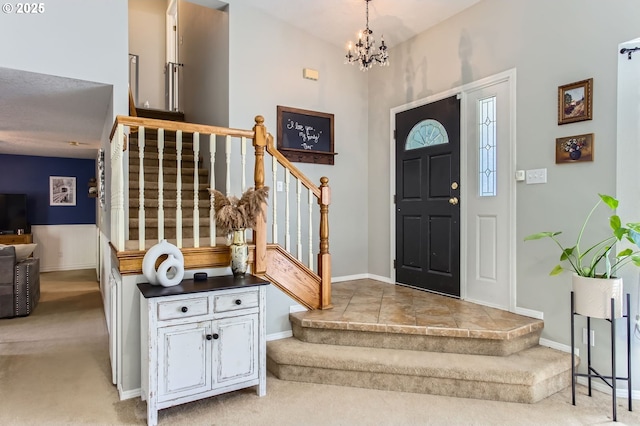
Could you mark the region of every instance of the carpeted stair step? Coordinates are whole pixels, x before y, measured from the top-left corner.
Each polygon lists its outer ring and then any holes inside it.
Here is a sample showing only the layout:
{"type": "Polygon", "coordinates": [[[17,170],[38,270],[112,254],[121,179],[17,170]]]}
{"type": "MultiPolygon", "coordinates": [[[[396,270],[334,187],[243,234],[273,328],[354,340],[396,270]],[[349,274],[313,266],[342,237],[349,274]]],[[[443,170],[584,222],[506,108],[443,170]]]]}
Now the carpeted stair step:
{"type": "MultiPolygon", "coordinates": [[[[172,176],[172,178],[168,177],[165,179],[174,179],[177,174],[177,167],[175,163],[167,167],[163,167],[163,175],[172,176]]],[[[183,177],[189,177],[193,178],[194,174],[195,168],[193,164],[189,166],[183,164],[181,168],[181,173],[183,177]]],[[[145,177],[148,175],[155,175],[156,181],[159,169],[157,165],[153,165],[151,166],[144,166],[144,173],[145,177]]],[[[134,163],[129,166],[129,173],[131,177],[132,173],[137,178],[140,169],[138,163],[134,163]]],[[[198,172],[199,176],[208,176],[208,170],[203,168],[199,168],[198,172]]]]}
{"type": "MultiPolygon", "coordinates": [[[[155,167],[157,169],[159,161],[157,151],[153,151],[145,150],[144,155],[143,164],[145,168],[145,172],[148,168],[155,167]]],[[[177,155],[174,150],[174,153],[163,153],[163,168],[173,168],[177,167],[177,155]]],[[[193,168],[195,163],[193,153],[187,154],[183,151],[181,159],[182,168],[189,167],[193,168]]],[[[139,166],[139,157],[136,151],[132,153],[129,158],[129,164],[132,165],[139,166]]]]}
{"type": "Polygon", "coordinates": [[[405,350],[306,343],[293,338],[267,342],[267,369],[281,380],[429,394],[510,402],[535,403],[569,386],[571,382],[571,355],[541,346],[536,346],[505,357],[405,350]]]}
{"type": "MultiPolygon", "coordinates": [[[[149,150],[157,152],[157,129],[145,129],[145,152],[149,150]]],[[[172,150],[175,154],[177,134],[175,131],[164,131],[164,148],[172,150]]],[[[193,134],[182,132],[182,145],[183,153],[193,152],[193,134]]],[[[129,149],[136,152],[138,149],[139,133],[132,133],[130,138],[129,149]]],[[[199,136],[201,142],[200,147],[202,148],[203,135],[199,136]]],[[[204,136],[204,140],[208,142],[209,136],[204,136]]]]}
{"type": "MultiPolygon", "coordinates": [[[[164,239],[173,239],[177,238],[176,228],[173,226],[165,225],[164,230],[164,239]]],[[[158,241],[158,231],[157,227],[147,227],[145,230],[145,239],[150,239],[158,241]]],[[[189,239],[193,238],[193,227],[183,225],[182,230],[182,235],[183,239],[189,239]]],[[[199,233],[200,238],[209,238],[210,234],[210,228],[208,226],[200,226],[199,233]]],[[[130,228],[128,240],[137,240],[139,237],[139,232],[138,228],[130,228]]]]}
{"type": "Polygon", "coordinates": [[[384,348],[481,355],[506,356],[537,345],[544,325],[542,320],[519,316],[508,312],[502,312],[504,324],[512,324],[503,330],[470,329],[433,326],[417,326],[374,324],[358,322],[347,322],[338,317],[334,320],[328,319],[326,314],[322,313],[322,319],[312,311],[293,313],[289,316],[294,337],[304,342],[363,347],[384,348]]]}
{"type": "MultiPolygon", "coordinates": [[[[194,182],[186,182],[182,184],[183,198],[185,193],[190,193],[193,198],[194,182]]],[[[169,190],[173,191],[172,198],[176,197],[175,196],[175,192],[177,188],[177,184],[175,182],[165,181],[164,180],[163,185],[165,191],[169,190]]],[[[153,190],[157,193],[158,188],[158,184],[157,180],[153,181],[145,182],[144,186],[146,190],[153,190]]],[[[198,187],[201,194],[201,199],[203,193],[205,194],[207,199],[209,194],[207,189],[209,186],[208,182],[200,182],[198,187]]],[[[129,189],[136,189],[136,197],[137,195],[137,191],[139,188],[139,182],[137,179],[129,182],[129,189]]]]}
{"type": "MultiPolygon", "coordinates": [[[[194,205],[193,197],[193,193],[188,193],[191,195],[187,198],[183,198],[181,203],[183,211],[192,210],[194,205]]],[[[158,202],[157,198],[145,198],[144,202],[145,210],[155,210],[158,206],[158,202]]],[[[165,210],[170,209],[175,209],[177,206],[177,201],[175,198],[175,190],[173,194],[173,198],[169,199],[165,198],[163,205],[165,210]]],[[[206,211],[208,215],[209,207],[209,198],[203,199],[201,198],[199,202],[199,208],[201,212],[206,211]]],[[[139,205],[139,199],[137,196],[129,200],[130,211],[135,210],[137,213],[139,205]]],[[[157,196],[157,190],[155,195],[157,196]]]]}
{"type": "MultiPolygon", "coordinates": [[[[177,216],[177,212],[175,208],[170,208],[165,206],[164,211],[164,215],[165,219],[175,219],[177,216]]],[[[145,210],[145,217],[147,220],[152,219],[157,219],[158,215],[158,208],[149,208],[145,210]]],[[[186,208],[183,206],[182,212],[182,216],[183,220],[193,218],[193,208],[186,208]]],[[[204,208],[202,207],[198,209],[200,218],[208,218],[210,213],[208,207],[204,208]]],[[[139,214],[138,209],[131,208],[129,211],[129,218],[137,218],[139,214]]],[[[148,222],[148,226],[150,226],[148,222]]]]}

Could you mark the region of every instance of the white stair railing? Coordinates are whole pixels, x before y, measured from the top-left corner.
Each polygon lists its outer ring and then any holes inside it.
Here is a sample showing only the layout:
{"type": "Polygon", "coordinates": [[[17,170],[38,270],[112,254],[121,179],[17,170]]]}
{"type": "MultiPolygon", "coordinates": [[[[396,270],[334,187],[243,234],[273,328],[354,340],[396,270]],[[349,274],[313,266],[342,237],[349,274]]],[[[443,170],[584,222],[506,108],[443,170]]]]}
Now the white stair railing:
{"type": "Polygon", "coordinates": [[[330,307],[331,270],[328,217],[330,198],[328,179],[323,177],[319,186],[315,185],[274,147],[272,136],[267,134],[261,116],[256,117],[256,124],[251,131],[135,117],[117,116],[111,135],[111,177],[111,241],[116,251],[145,250],[165,238],[183,248],[196,248],[202,245],[216,246],[216,233],[213,196],[207,196],[209,216],[204,226],[209,225],[208,240],[200,225],[200,206],[206,207],[206,201],[201,202],[199,195],[204,188],[223,188],[227,195],[239,195],[247,189],[247,165],[254,160],[253,180],[257,187],[262,187],[268,178],[265,174],[264,161],[271,161],[272,185],[268,201],[272,206],[271,214],[265,210],[265,222],[260,222],[254,230],[255,246],[254,271],[259,274],[267,272],[267,243],[278,244],[283,237],[285,249],[290,255],[313,271],[315,266],[320,280],[320,300],[315,306],[330,307]],[[150,183],[145,179],[144,162],[149,143],[149,131],[157,130],[158,181],[157,238],[149,238],[151,233],[146,221],[150,215],[145,209],[145,189],[150,189],[150,183]],[[185,137],[188,133],[192,135],[193,165],[193,239],[185,238],[185,208],[183,200],[184,183],[182,175],[185,169],[185,137]],[[128,175],[131,182],[138,185],[138,235],[135,239],[124,216],[129,209],[125,187],[128,175]],[[176,218],[175,235],[168,234],[172,227],[165,223],[165,190],[175,183],[175,212],[176,218]],[[129,175],[128,156],[122,153],[128,148],[127,133],[135,134],[137,130],[138,173],[129,175]],[[167,141],[167,134],[175,134],[175,153],[176,175],[172,183],[173,173],[165,173],[164,168],[174,154],[167,141]],[[200,156],[209,153],[209,160],[201,163],[208,169],[209,177],[201,187],[199,170],[200,156]],[[223,182],[216,178],[216,158],[224,158],[225,178],[223,182]],[[252,140],[256,157],[247,155],[247,141],[252,140]],[[217,136],[224,137],[223,152],[216,148],[217,136]],[[303,186],[307,190],[306,212],[303,199],[303,186]],[[283,179],[284,191],[277,191],[283,179]],[[291,204],[295,205],[295,212],[291,215],[291,204]],[[295,189],[291,190],[292,178],[295,189]],[[284,229],[280,226],[284,220],[284,229]]]}
{"type": "Polygon", "coordinates": [[[214,188],[220,183],[224,185],[227,193],[231,194],[232,188],[245,189],[247,185],[247,143],[254,138],[254,130],[243,130],[143,118],[117,116],[111,136],[111,173],[112,177],[111,196],[111,242],[118,251],[131,250],[145,250],[165,238],[180,248],[199,247],[203,245],[216,246],[216,232],[213,196],[207,196],[208,203],[200,199],[200,192],[205,188],[214,188]],[[145,157],[149,152],[149,131],[157,131],[157,146],[152,147],[157,154],[158,177],[157,182],[157,238],[149,238],[151,225],[147,224],[150,215],[145,206],[145,189],[149,187],[149,181],[145,179],[145,157]],[[138,201],[137,221],[138,235],[131,239],[129,225],[125,220],[125,214],[129,209],[125,187],[128,173],[127,157],[122,153],[128,149],[127,136],[131,130],[131,136],[137,137],[137,159],[132,159],[137,166],[137,175],[131,174],[131,181],[138,185],[137,197],[138,201]],[[185,134],[192,135],[192,147],[188,148],[193,154],[193,180],[192,239],[186,238],[184,225],[186,216],[183,194],[185,187],[183,180],[185,154],[185,134]],[[228,174],[225,182],[216,182],[216,136],[225,137],[224,164],[228,174]],[[175,184],[175,235],[167,234],[173,226],[169,224],[165,204],[172,201],[165,198],[165,189],[175,184]],[[172,173],[166,173],[166,166],[173,155],[173,149],[167,141],[167,131],[175,135],[175,162],[176,172],[175,181],[172,173]],[[202,232],[200,207],[208,206],[208,218],[209,232],[202,232]],[[202,166],[209,167],[209,179],[201,182],[199,170],[202,166]],[[208,160],[200,162],[200,156],[208,151],[208,160]],[[238,163],[232,164],[232,154],[238,163]],[[238,176],[233,170],[241,170],[238,176]]]}

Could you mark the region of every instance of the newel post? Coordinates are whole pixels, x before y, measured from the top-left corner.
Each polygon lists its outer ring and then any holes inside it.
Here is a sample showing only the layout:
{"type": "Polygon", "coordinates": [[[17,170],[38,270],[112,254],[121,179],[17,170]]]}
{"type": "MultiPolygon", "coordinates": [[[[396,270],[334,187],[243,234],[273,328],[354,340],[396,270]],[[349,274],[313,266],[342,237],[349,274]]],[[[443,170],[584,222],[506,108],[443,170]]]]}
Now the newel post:
{"type": "MultiPolygon", "coordinates": [[[[265,178],[264,165],[264,153],[267,142],[267,133],[264,124],[264,117],[256,115],[255,120],[253,145],[255,150],[255,165],[254,172],[255,190],[264,187],[265,178]]],[[[266,204],[265,204],[253,230],[253,236],[255,247],[255,256],[253,270],[253,274],[264,274],[266,271],[266,242],[267,238],[266,211],[266,204]]]]}
{"type": "Polygon", "coordinates": [[[332,308],[331,299],[331,256],[329,252],[329,216],[328,218],[330,199],[330,188],[328,185],[329,178],[322,176],[320,189],[321,195],[318,201],[320,208],[320,250],[318,256],[318,272],[321,279],[321,309],[328,309],[332,308]]]}

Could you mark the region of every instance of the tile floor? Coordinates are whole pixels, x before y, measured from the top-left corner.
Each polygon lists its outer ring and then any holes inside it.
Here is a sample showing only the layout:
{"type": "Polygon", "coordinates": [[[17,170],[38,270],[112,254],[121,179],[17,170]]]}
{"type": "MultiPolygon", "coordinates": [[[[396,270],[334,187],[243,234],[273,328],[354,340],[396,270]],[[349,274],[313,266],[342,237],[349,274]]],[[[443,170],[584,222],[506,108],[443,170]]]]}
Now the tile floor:
{"type": "Polygon", "coordinates": [[[500,339],[509,339],[543,328],[543,321],[509,312],[403,286],[390,284],[368,279],[332,283],[332,297],[333,309],[322,311],[312,311],[295,314],[305,326],[336,329],[358,329],[367,331],[394,332],[412,334],[429,334],[500,339]]]}

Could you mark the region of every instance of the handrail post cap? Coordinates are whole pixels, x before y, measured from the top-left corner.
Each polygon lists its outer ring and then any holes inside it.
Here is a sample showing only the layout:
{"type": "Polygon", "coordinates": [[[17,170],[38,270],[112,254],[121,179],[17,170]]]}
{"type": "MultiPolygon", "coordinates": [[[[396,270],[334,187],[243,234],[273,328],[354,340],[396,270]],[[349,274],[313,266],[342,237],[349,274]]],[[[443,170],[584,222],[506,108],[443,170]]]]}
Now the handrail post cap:
{"type": "Polygon", "coordinates": [[[260,115],[258,115],[255,117],[255,121],[257,125],[262,125],[264,122],[264,117],[260,115]]]}

